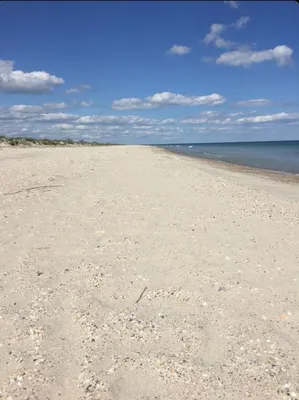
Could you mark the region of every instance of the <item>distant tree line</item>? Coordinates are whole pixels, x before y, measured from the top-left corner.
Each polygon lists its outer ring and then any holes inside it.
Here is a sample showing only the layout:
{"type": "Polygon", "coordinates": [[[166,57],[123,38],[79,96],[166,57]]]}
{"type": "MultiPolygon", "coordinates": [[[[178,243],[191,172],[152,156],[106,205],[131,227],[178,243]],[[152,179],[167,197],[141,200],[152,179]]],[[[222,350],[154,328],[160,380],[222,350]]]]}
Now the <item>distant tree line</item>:
{"type": "Polygon", "coordinates": [[[102,143],[94,141],[88,142],[83,140],[75,141],[69,138],[67,139],[42,139],[27,137],[9,137],[0,135],[0,144],[2,143],[12,146],[31,146],[35,145],[40,146],[101,146],[114,145],[111,143],[102,143]]]}

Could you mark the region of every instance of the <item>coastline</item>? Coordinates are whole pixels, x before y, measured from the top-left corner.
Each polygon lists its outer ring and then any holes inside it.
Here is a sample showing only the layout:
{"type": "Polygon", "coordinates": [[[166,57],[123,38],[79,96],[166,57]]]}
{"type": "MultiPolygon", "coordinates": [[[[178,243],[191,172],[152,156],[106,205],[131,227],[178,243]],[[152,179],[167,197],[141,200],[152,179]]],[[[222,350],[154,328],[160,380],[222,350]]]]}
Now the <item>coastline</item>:
{"type": "Polygon", "coordinates": [[[140,146],[100,146],[102,147],[4,148],[0,153],[0,239],[1,243],[0,272],[1,360],[4,366],[0,372],[0,397],[21,400],[32,397],[51,400],[124,399],[215,400],[224,397],[231,400],[250,399],[278,400],[298,396],[299,357],[298,340],[299,309],[298,286],[299,189],[297,185],[278,182],[248,173],[232,171],[159,149],[140,146]]]}
{"type": "Polygon", "coordinates": [[[222,161],[213,160],[206,158],[193,155],[189,155],[173,151],[166,148],[161,148],[156,147],[156,148],[171,154],[176,155],[183,158],[189,159],[196,160],[212,167],[216,168],[223,169],[234,172],[238,172],[264,178],[267,178],[277,182],[289,183],[294,184],[299,184],[299,175],[295,174],[287,173],[280,171],[276,171],[258,168],[222,161]]]}

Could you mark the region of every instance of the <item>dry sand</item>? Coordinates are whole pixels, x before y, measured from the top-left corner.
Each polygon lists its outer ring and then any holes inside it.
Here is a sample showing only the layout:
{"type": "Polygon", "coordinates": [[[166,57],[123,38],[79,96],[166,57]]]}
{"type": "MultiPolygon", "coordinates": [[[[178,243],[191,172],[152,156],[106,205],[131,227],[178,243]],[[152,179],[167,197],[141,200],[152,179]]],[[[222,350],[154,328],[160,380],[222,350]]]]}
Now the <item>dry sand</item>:
{"type": "Polygon", "coordinates": [[[5,148],[0,151],[0,272],[1,276],[0,323],[0,399],[76,400],[81,399],[119,400],[282,399],[299,398],[299,273],[299,186],[213,167],[202,162],[146,147],[67,148],[19,149],[5,148]]]}

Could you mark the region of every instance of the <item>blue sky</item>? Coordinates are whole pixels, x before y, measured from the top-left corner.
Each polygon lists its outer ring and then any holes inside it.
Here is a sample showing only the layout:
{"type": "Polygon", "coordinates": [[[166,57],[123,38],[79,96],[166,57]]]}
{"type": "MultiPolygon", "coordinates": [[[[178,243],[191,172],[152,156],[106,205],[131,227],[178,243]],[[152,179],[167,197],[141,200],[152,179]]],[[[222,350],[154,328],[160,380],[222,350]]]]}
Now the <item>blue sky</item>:
{"type": "Polygon", "coordinates": [[[56,2],[52,1],[34,2],[5,2],[0,2],[0,134],[56,138],[67,138],[126,143],[153,143],[208,142],[299,139],[299,23],[299,5],[295,1],[263,2],[236,1],[168,2],[139,1],[129,2],[56,2]]]}

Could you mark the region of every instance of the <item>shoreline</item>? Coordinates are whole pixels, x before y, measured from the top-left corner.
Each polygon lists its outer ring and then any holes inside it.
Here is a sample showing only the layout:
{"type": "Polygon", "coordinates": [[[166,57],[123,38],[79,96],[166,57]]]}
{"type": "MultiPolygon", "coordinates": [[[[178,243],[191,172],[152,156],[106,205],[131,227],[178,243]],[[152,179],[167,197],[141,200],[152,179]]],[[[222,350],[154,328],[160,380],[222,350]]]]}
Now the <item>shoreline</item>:
{"type": "Polygon", "coordinates": [[[119,147],[148,148],[177,156],[182,159],[191,160],[195,161],[198,164],[206,165],[216,169],[233,172],[245,174],[257,177],[265,178],[272,181],[297,185],[299,184],[299,174],[295,174],[281,171],[276,171],[227,162],[228,161],[212,160],[207,158],[176,152],[169,149],[151,145],[135,145],[115,144],[111,143],[107,144],[106,143],[94,145],[88,143],[82,144],[78,143],[70,144],[59,144],[54,146],[41,144],[30,144],[13,146],[6,144],[0,144],[0,150],[9,149],[43,149],[80,148],[103,147],[107,147],[107,146],[116,148],[119,147]]]}
{"type": "Polygon", "coordinates": [[[280,171],[275,171],[243,165],[231,163],[224,161],[219,161],[193,155],[190,155],[177,152],[165,148],[150,146],[152,147],[183,158],[196,161],[201,162],[206,165],[216,168],[233,172],[237,172],[254,176],[259,177],[266,178],[273,181],[285,183],[290,183],[295,185],[299,185],[299,175],[280,171]]]}

